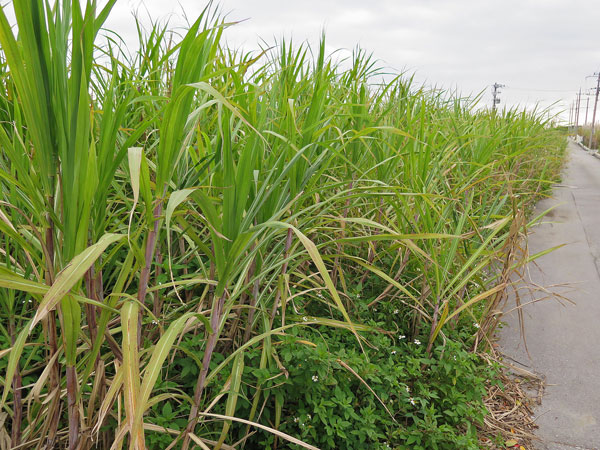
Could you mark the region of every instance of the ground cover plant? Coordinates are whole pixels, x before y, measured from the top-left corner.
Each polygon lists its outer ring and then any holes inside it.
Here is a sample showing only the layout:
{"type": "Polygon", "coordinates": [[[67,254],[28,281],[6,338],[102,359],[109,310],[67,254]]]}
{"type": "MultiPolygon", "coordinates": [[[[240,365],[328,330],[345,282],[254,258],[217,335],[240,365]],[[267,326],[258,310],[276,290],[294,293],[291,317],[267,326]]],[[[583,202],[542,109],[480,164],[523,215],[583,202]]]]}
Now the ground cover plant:
{"type": "Polygon", "coordinates": [[[495,326],[511,273],[529,257],[520,240],[529,225],[526,212],[557,175],[565,139],[537,115],[512,109],[497,113],[477,109],[476,102],[416,85],[402,74],[381,86],[378,65],[362,50],[341,63],[325,54],[324,37],[316,49],[282,40],[258,55],[232,50],[221,43],[229,23],[211,6],[182,34],[172,33],[167,24],[139,27],[140,49],[129,52],[117,34],[101,29],[114,1],[103,7],[75,2],[16,2],[0,10],[0,333],[1,347],[0,448],[203,448],[478,448],[476,427],[486,413],[481,398],[495,370],[477,357],[495,326]],[[5,8],[13,8],[18,26],[10,28],[5,8]]]}

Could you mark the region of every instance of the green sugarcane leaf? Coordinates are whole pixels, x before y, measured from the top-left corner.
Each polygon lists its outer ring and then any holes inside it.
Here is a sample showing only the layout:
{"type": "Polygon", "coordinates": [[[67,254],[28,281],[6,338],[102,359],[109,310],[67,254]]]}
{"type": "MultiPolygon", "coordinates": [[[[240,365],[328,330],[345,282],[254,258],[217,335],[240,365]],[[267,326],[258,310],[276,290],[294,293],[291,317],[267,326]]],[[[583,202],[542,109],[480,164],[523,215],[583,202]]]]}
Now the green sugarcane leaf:
{"type": "Polygon", "coordinates": [[[10,350],[10,354],[8,360],[6,373],[4,381],[4,388],[2,398],[0,402],[0,409],[4,409],[3,408],[11,387],[12,381],[16,371],[29,332],[29,327],[26,325],[17,336],[14,344],[10,350]]]}
{"type": "MultiPolygon", "coordinates": [[[[238,353],[234,361],[232,371],[230,378],[231,381],[229,393],[227,399],[225,410],[225,414],[228,416],[232,416],[235,414],[237,401],[239,396],[240,388],[244,367],[244,351],[238,353]]],[[[223,428],[219,439],[213,450],[219,450],[223,444],[226,438],[232,422],[226,420],[223,424],[223,428]]]]}
{"type": "Polygon", "coordinates": [[[135,416],[131,431],[132,435],[136,436],[140,434],[143,427],[143,415],[149,405],[149,401],[151,393],[162,369],[164,362],[171,351],[175,340],[185,327],[189,319],[195,319],[201,321],[209,333],[212,333],[208,319],[201,314],[191,313],[186,313],[174,321],[167,329],[153,349],[151,358],[146,367],[144,375],[139,392],[139,400],[137,403],[135,416]]]}
{"type": "Polygon", "coordinates": [[[0,267],[0,287],[9,289],[13,289],[30,293],[31,294],[45,294],[49,290],[49,286],[30,280],[26,279],[19,275],[12,272],[7,269],[0,267]]]}
{"type": "Polygon", "coordinates": [[[270,222],[270,225],[292,229],[309,254],[313,262],[317,268],[338,309],[342,314],[356,338],[362,349],[362,343],[355,326],[348,314],[338,293],[320,254],[315,244],[309,239],[297,228],[289,224],[282,222],[270,222]]]}
{"type": "Polygon", "coordinates": [[[74,366],[76,362],[77,346],[79,335],[81,329],[80,325],[81,319],[81,309],[77,301],[69,295],[67,295],[61,299],[61,309],[63,317],[63,338],[65,349],[65,358],[68,366],[74,366]]]}
{"type": "Polygon", "coordinates": [[[79,282],[85,273],[94,263],[109,245],[122,239],[125,236],[121,234],[109,234],[104,235],[97,243],[89,247],[73,258],[69,264],[58,274],[53,284],[44,296],[28,329],[32,330],[39,321],[43,319],[70,290],[73,287],[79,282]]]}
{"type": "Polygon", "coordinates": [[[133,147],[128,149],[128,161],[130,174],[130,178],[134,199],[132,207],[129,216],[128,233],[130,235],[131,223],[139,198],[140,178],[142,155],[142,147],[133,147]]]}
{"type": "Polygon", "coordinates": [[[133,434],[133,426],[137,412],[140,406],[140,395],[139,397],[140,388],[139,353],[137,344],[138,332],[139,303],[133,301],[128,301],[122,306],[121,317],[121,321],[123,337],[123,385],[126,421],[132,437],[132,442],[143,443],[143,429],[136,430],[133,434]]]}

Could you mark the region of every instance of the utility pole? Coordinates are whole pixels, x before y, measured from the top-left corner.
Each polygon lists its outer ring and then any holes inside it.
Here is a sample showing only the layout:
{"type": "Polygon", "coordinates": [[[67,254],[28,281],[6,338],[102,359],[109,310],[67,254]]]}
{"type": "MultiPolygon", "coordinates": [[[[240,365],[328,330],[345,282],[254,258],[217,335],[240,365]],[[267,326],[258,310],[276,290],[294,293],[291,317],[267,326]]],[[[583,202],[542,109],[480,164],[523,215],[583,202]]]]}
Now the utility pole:
{"type": "Polygon", "coordinates": [[[594,135],[595,125],[597,106],[599,93],[600,91],[600,72],[596,72],[592,77],[597,77],[597,85],[595,89],[595,99],[592,118],[591,131],[589,143],[588,143],[590,148],[592,148],[593,139],[594,135]]]}
{"type": "Polygon", "coordinates": [[[570,130],[572,126],[573,108],[573,103],[571,103],[569,111],[569,113],[568,128],[570,132],[570,130]]]}
{"type": "Polygon", "coordinates": [[[585,116],[584,129],[586,125],[587,127],[588,119],[589,101],[589,94],[586,94],[587,98],[586,99],[586,111],[585,116]]]}
{"type": "Polygon", "coordinates": [[[505,85],[500,84],[496,82],[497,83],[494,83],[492,87],[493,101],[492,110],[495,111],[496,109],[496,105],[500,103],[500,98],[499,100],[498,95],[502,92],[498,89],[505,87],[505,85]]]}
{"type": "Polygon", "coordinates": [[[581,87],[577,96],[576,108],[575,121],[575,134],[576,138],[578,136],[579,120],[580,109],[581,93],[581,87]]]}

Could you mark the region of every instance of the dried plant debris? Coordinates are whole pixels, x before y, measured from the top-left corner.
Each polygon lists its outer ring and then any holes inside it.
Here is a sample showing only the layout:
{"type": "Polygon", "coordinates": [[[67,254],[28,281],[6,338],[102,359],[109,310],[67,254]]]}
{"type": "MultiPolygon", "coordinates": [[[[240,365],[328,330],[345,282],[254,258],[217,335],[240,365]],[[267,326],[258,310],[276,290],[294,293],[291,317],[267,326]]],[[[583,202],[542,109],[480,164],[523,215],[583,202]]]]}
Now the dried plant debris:
{"type": "Polygon", "coordinates": [[[545,385],[545,377],[511,364],[506,361],[502,361],[498,355],[486,354],[480,356],[492,363],[497,363],[502,367],[497,379],[488,383],[487,396],[484,400],[488,413],[480,430],[480,443],[483,448],[503,448],[532,449],[534,441],[539,440],[535,435],[535,431],[538,427],[534,420],[533,408],[541,403],[545,385]]]}

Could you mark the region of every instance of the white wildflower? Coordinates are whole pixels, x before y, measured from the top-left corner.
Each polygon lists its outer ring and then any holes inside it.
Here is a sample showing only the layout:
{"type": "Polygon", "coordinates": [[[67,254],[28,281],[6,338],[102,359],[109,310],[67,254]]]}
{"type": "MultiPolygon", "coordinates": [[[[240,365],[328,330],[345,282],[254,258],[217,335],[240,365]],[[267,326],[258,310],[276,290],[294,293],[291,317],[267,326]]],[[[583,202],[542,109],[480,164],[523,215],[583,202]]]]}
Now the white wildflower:
{"type": "Polygon", "coordinates": [[[405,388],[407,393],[410,393],[410,390],[409,386],[406,386],[405,388]]]}
{"type": "Polygon", "coordinates": [[[401,340],[405,339],[407,337],[404,335],[399,335],[398,339],[401,340]]]}
{"type": "Polygon", "coordinates": [[[395,355],[397,352],[398,351],[394,350],[390,353],[393,355],[395,355]]]}
{"type": "Polygon", "coordinates": [[[312,381],[314,382],[318,382],[319,381],[319,377],[317,375],[313,375],[312,377],[312,381]]]}
{"type": "Polygon", "coordinates": [[[473,326],[478,329],[480,328],[480,325],[478,323],[474,323],[473,326]]]}
{"type": "Polygon", "coordinates": [[[308,412],[307,417],[309,420],[313,418],[312,417],[310,413],[309,414],[308,412]]]}
{"type": "Polygon", "coordinates": [[[298,423],[299,419],[298,417],[294,417],[293,419],[294,423],[298,423]]]}
{"type": "Polygon", "coordinates": [[[396,309],[393,311],[393,315],[394,313],[395,315],[399,313],[399,311],[400,310],[396,309]]]}
{"type": "Polygon", "coordinates": [[[411,405],[415,406],[416,405],[415,400],[411,397],[410,396],[409,401],[411,404],[411,405]]]}
{"type": "Polygon", "coordinates": [[[152,320],[152,324],[156,325],[157,324],[159,323],[155,320],[152,320]]]}
{"type": "Polygon", "coordinates": [[[414,342],[414,344],[419,345],[421,345],[421,341],[417,339],[415,339],[414,342]]]}
{"type": "Polygon", "coordinates": [[[307,320],[309,319],[305,316],[301,319],[305,322],[309,321],[307,320]]]}

